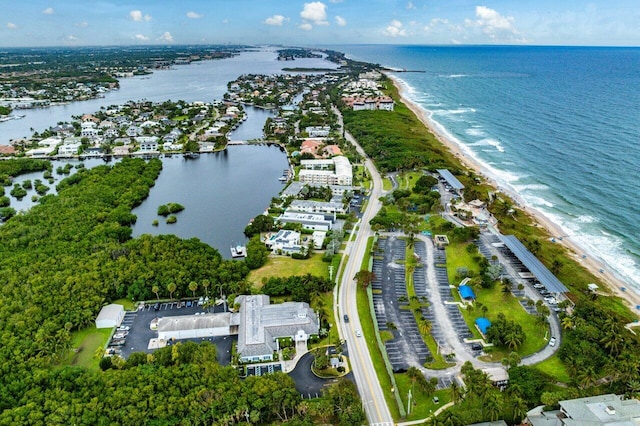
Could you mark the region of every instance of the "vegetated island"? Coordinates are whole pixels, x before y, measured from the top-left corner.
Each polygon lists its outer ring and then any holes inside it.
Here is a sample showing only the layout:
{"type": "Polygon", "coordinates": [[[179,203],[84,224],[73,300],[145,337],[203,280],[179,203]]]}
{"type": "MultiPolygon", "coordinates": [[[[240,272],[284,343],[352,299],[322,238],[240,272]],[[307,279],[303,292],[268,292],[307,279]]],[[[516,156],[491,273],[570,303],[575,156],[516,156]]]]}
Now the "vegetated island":
{"type": "Polygon", "coordinates": [[[168,216],[168,215],[177,213],[182,211],[186,208],[181,204],[172,202],[173,203],[164,204],[159,206],[157,210],[157,214],[161,216],[168,216]]]}

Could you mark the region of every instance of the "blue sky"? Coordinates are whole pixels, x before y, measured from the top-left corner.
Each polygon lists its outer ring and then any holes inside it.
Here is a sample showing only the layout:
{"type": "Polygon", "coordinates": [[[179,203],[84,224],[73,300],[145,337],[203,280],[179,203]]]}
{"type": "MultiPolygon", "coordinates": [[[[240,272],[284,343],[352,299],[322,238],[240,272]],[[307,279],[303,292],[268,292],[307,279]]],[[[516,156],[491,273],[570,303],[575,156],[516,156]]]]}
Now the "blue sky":
{"type": "Polygon", "coordinates": [[[452,0],[326,0],[316,1],[278,0],[144,0],[137,1],[103,0],[0,0],[0,46],[122,45],[211,43],[276,44],[300,45],[378,43],[409,44],[523,44],[546,45],[607,45],[640,46],[640,0],[502,0],[486,1],[452,0]]]}

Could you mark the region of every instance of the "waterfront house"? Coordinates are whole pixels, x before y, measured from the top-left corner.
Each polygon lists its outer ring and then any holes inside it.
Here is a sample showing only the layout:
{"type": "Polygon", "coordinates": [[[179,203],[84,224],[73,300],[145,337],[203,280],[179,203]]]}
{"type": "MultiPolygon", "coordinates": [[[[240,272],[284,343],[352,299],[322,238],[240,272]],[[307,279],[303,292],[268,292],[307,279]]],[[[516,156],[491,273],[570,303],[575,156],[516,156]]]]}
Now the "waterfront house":
{"type": "Polygon", "coordinates": [[[303,250],[300,244],[300,239],[301,235],[299,232],[288,230],[281,230],[274,234],[267,235],[264,242],[267,247],[275,254],[286,254],[299,253],[303,250]]]}
{"type": "Polygon", "coordinates": [[[158,138],[155,136],[140,136],[135,138],[135,140],[140,146],[139,151],[158,151],[158,138]]]}

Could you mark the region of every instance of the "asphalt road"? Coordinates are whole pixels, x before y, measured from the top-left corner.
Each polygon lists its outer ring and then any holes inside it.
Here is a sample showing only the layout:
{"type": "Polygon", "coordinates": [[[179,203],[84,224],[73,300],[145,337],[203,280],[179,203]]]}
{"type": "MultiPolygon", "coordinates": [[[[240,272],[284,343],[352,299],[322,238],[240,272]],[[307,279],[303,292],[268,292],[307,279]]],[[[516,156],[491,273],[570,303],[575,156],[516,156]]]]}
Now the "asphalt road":
{"type": "Polygon", "coordinates": [[[362,329],[357,311],[356,296],[357,285],[353,278],[360,269],[362,260],[365,254],[367,242],[372,233],[369,222],[381,207],[380,199],[382,188],[382,180],[374,165],[350,134],[345,133],[346,139],[351,142],[365,159],[365,165],[371,176],[373,183],[368,204],[360,222],[355,241],[349,243],[345,254],[349,256],[344,271],[343,277],[337,297],[340,312],[339,319],[343,338],[347,343],[356,384],[358,388],[369,423],[373,425],[393,425],[393,419],[386,403],[364,336],[357,336],[356,333],[361,334],[362,329]],[[350,319],[350,323],[344,323],[345,313],[350,319]]]}

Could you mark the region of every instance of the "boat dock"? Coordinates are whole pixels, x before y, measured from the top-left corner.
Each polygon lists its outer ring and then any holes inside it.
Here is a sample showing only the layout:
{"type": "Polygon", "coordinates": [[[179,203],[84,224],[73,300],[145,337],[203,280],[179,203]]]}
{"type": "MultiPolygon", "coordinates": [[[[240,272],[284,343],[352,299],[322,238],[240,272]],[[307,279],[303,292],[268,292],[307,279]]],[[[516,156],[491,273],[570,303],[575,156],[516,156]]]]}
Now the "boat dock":
{"type": "Polygon", "coordinates": [[[232,246],[230,249],[232,258],[236,258],[245,257],[247,256],[247,248],[244,246],[238,245],[236,246],[232,246]]]}

